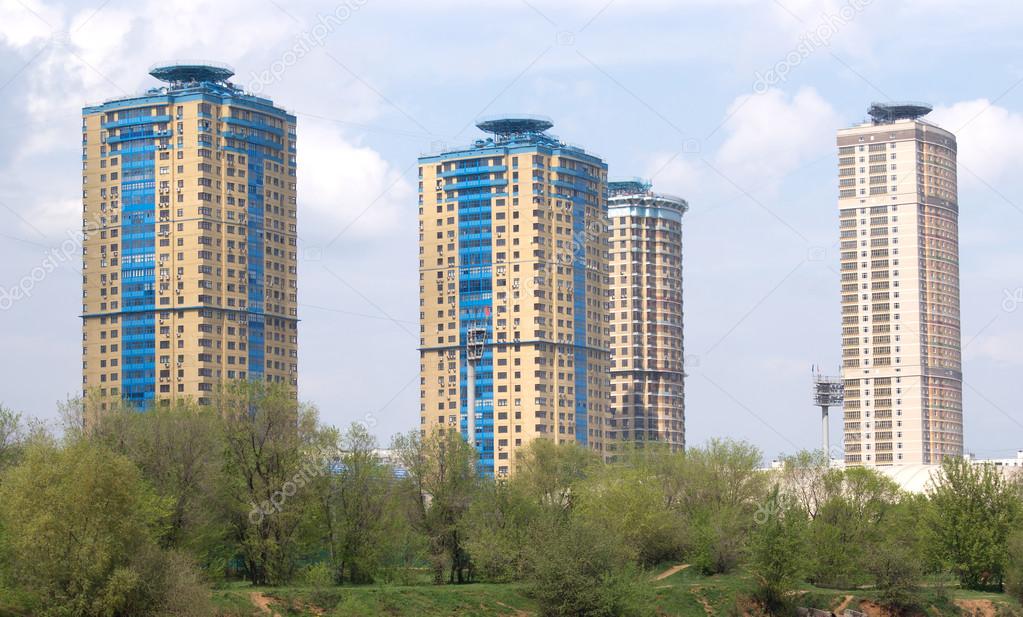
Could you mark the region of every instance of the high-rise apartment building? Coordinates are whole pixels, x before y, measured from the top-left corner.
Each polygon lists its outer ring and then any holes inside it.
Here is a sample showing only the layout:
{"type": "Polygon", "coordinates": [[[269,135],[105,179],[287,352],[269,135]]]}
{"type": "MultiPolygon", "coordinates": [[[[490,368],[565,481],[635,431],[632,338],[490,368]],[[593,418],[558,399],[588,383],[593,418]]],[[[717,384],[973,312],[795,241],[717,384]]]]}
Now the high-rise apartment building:
{"type": "Polygon", "coordinates": [[[517,451],[537,438],[584,444],[602,453],[607,449],[609,368],[608,319],[606,314],[608,247],[606,203],[606,164],[601,159],[545,133],[553,125],[544,119],[516,117],[483,121],[476,126],[492,135],[467,147],[419,158],[419,230],[421,421],[423,432],[440,427],[457,428],[478,448],[482,473],[501,477],[515,472],[517,451]]]}
{"type": "Polygon", "coordinates": [[[940,463],[944,457],[963,455],[963,435],[956,156],[956,136],[922,119],[931,108],[920,104],[873,104],[867,123],[838,131],[843,359],[845,460],[847,464],[874,466],[940,463]]]}
{"type": "Polygon", "coordinates": [[[206,403],[217,384],[230,379],[254,379],[297,385],[296,118],[265,99],[247,94],[228,81],[233,72],[220,66],[176,65],[156,68],[150,74],[167,83],[141,94],[83,108],[82,140],[83,166],[83,391],[122,398],[142,406],[184,396],[206,403]]]}
{"type": "Polygon", "coordinates": [[[617,440],[635,445],[651,442],[667,443],[674,449],[683,449],[685,444],[682,266],[682,218],[689,205],[682,199],[652,192],[649,183],[630,181],[609,183],[610,258],[611,378],[611,430],[617,440]]]}

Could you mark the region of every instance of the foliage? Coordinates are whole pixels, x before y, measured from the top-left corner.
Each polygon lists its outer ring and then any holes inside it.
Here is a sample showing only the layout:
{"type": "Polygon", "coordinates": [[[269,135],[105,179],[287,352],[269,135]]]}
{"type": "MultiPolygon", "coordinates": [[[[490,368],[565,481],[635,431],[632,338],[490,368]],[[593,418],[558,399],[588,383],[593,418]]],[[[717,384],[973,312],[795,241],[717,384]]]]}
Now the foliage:
{"type": "Polygon", "coordinates": [[[803,577],[807,551],[807,521],[805,512],[799,507],[782,499],[779,487],[775,486],[767,498],[764,514],[750,535],[748,551],[748,565],[756,583],[755,597],[770,614],[780,614],[789,604],[786,594],[797,586],[803,577]]]}
{"type": "Polygon", "coordinates": [[[639,565],[648,566],[662,562],[681,558],[685,545],[684,525],[680,516],[668,507],[658,484],[647,481],[647,476],[643,470],[626,466],[608,466],[579,485],[577,514],[608,530],[616,537],[621,537],[630,550],[633,558],[639,565]]]}
{"type": "Polygon", "coordinates": [[[1005,580],[1007,591],[1013,595],[1019,602],[1023,603],[1023,529],[1016,529],[1008,539],[1007,546],[1007,554],[1008,558],[1005,570],[1005,580]]]}
{"type": "Polygon", "coordinates": [[[684,475],[686,479],[684,495],[678,507],[683,512],[690,530],[692,547],[691,561],[706,574],[727,573],[739,564],[746,538],[765,494],[766,476],[758,470],[762,454],[749,444],[727,440],[711,440],[705,448],[692,448],[685,455],[684,475]]]}
{"type": "Polygon", "coordinates": [[[226,520],[230,518],[229,505],[225,497],[225,475],[223,451],[223,426],[216,414],[189,401],[180,401],[166,407],[156,407],[145,414],[126,407],[110,409],[96,417],[89,438],[129,458],[139,469],[143,477],[171,507],[161,539],[161,546],[183,550],[196,557],[208,573],[222,573],[233,552],[226,520]]]}
{"type": "Polygon", "coordinates": [[[527,556],[526,552],[530,539],[530,529],[542,512],[541,505],[534,498],[523,479],[515,479],[507,482],[492,483],[483,485],[465,516],[463,526],[466,548],[472,559],[475,573],[483,580],[494,582],[505,582],[521,580],[526,566],[527,556]]]}
{"type": "Polygon", "coordinates": [[[397,485],[392,472],[378,457],[376,439],[360,424],[354,424],[342,435],[331,429],[321,431],[319,446],[322,451],[337,451],[338,466],[334,473],[325,474],[314,480],[313,491],[317,498],[317,518],[321,536],[329,552],[336,582],[370,583],[383,571],[387,554],[392,551],[392,544],[399,536],[397,485]]]}
{"type": "Polygon", "coordinates": [[[472,579],[469,556],[466,550],[462,527],[463,520],[480,486],[480,481],[475,461],[475,449],[467,444],[456,431],[439,430],[424,436],[415,431],[395,439],[393,446],[408,474],[404,487],[405,501],[413,527],[427,538],[430,561],[435,583],[443,582],[445,569],[449,571],[448,582],[467,583],[472,579]]]}
{"type": "Polygon", "coordinates": [[[528,548],[528,565],[525,577],[528,594],[539,602],[541,616],[547,617],[627,617],[644,613],[641,609],[643,603],[638,576],[628,557],[628,550],[621,539],[593,522],[579,516],[559,517],[548,514],[536,523],[528,548]]]}
{"type": "Polygon", "coordinates": [[[232,531],[244,560],[248,577],[255,584],[279,584],[287,582],[295,574],[297,557],[301,547],[301,531],[312,502],[310,491],[304,490],[312,480],[328,471],[330,453],[319,452],[314,449],[317,422],[315,410],[297,402],[292,391],[279,386],[254,382],[237,382],[224,388],[215,401],[214,408],[223,420],[228,498],[233,509],[231,519],[232,531]]]}
{"type": "Polygon", "coordinates": [[[187,558],[161,550],[156,543],[169,505],[153,493],[130,460],[95,444],[81,442],[59,449],[41,446],[30,449],[22,463],[8,472],[0,491],[0,518],[8,535],[4,548],[17,566],[5,575],[17,586],[27,590],[38,599],[34,614],[50,616],[163,615],[203,615],[205,595],[187,558]]]}
{"type": "Polygon", "coordinates": [[[931,504],[929,522],[933,540],[932,544],[936,557],[959,578],[961,584],[970,589],[1000,589],[1003,583],[1009,532],[1019,527],[1021,517],[1021,507],[1018,489],[994,465],[976,465],[962,458],[950,458],[945,460],[930,493],[931,504]]]}
{"type": "Polygon", "coordinates": [[[865,552],[864,568],[872,577],[878,600],[892,615],[906,614],[921,606],[922,549],[916,541],[918,534],[916,527],[918,519],[918,510],[911,501],[907,501],[889,509],[883,526],[879,524],[877,537],[872,539],[865,552]]]}

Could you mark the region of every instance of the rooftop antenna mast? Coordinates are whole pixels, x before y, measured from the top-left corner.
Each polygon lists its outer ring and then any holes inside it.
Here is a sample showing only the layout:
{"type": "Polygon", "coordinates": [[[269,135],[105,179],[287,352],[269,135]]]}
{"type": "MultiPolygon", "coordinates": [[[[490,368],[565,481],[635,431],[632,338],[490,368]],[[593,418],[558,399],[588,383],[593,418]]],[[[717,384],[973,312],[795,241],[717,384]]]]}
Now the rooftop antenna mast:
{"type": "Polygon", "coordinates": [[[814,384],[813,391],[813,404],[821,408],[822,428],[822,446],[826,455],[830,458],[829,407],[842,405],[844,398],[844,381],[838,377],[831,377],[822,375],[818,367],[813,367],[814,384]]]}

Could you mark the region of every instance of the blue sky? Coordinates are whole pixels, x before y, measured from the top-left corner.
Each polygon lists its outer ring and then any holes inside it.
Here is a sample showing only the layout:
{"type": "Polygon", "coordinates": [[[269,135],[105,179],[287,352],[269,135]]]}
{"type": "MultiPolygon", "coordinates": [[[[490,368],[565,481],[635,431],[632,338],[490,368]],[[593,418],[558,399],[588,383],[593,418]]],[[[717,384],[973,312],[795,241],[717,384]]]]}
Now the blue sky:
{"type": "MultiPolygon", "coordinates": [[[[300,396],[318,405],[324,420],[336,424],[368,420],[381,439],[418,425],[416,159],[420,154],[476,139],[475,118],[508,112],[547,114],[558,137],[605,157],[614,178],[651,177],[657,190],[684,196],[692,206],[684,224],[688,442],[728,435],[758,444],[768,458],[819,444],[817,413],[809,404],[810,365],[838,368],[839,349],[835,129],[861,121],[871,100],[923,100],[936,106],[930,119],[959,135],[965,431],[966,448],[983,457],[1009,456],[1023,446],[1021,371],[1023,363],[1023,124],[1022,5],[997,0],[969,8],[951,0],[652,0],[478,1],[344,0],[339,3],[266,0],[168,3],[153,0],[76,3],[0,0],[0,342],[0,402],[32,415],[55,418],[57,401],[78,390],[80,381],[79,258],[64,242],[80,227],[78,130],[82,105],[139,91],[155,83],[146,73],[152,64],[183,58],[224,62],[236,69],[236,82],[259,91],[299,116],[300,396]],[[32,276],[29,297],[7,304],[1,296],[32,276]]],[[[840,441],[839,422],[833,422],[833,444],[840,441]]]]}

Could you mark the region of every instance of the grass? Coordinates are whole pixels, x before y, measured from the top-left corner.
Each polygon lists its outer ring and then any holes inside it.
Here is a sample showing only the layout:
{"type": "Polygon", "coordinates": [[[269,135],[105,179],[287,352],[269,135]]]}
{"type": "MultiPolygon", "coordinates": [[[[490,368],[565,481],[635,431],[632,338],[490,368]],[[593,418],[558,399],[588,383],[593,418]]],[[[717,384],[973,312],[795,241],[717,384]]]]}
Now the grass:
{"type": "MultiPolygon", "coordinates": [[[[251,595],[254,591],[271,598],[271,609],[282,617],[394,617],[407,615],[421,617],[533,617],[539,614],[536,604],[524,594],[522,587],[514,584],[423,585],[382,585],[333,587],[324,589],[300,586],[272,588],[255,588],[243,583],[233,583],[212,592],[219,617],[265,617],[269,614],[252,604],[251,595]]],[[[647,614],[660,617],[729,617],[742,614],[741,599],[749,594],[754,584],[750,576],[742,572],[708,577],[689,567],[657,582],[653,578],[672,564],[648,572],[649,589],[647,614]]],[[[923,591],[922,603],[926,610],[920,617],[962,617],[967,614],[954,604],[954,600],[984,600],[992,602],[999,617],[1023,615],[1020,604],[1006,594],[960,590],[951,585],[943,589],[929,585],[923,591]]],[[[848,595],[854,597],[848,607],[858,609],[861,601],[873,601],[870,589],[841,590],[803,585],[796,604],[834,610],[848,595]]]]}
{"type": "Polygon", "coordinates": [[[317,614],[314,609],[322,609],[325,616],[386,617],[408,615],[428,617],[441,616],[492,617],[515,615],[536,615],[536,604],[525,596],[518,585],[486,584],[470,584],[457,586],[446,585],[442,586],[425,585],[405,586],[394,585],[339,587],[324,589],[296,586],[273,588],[259,588],[240,586],[217,590],[213,594],[219,617],[248,617],[265,613],[255,610],[250,598],[253,591],[272,597],[272,609],[284,616],[304,617],[317,614]]]}

